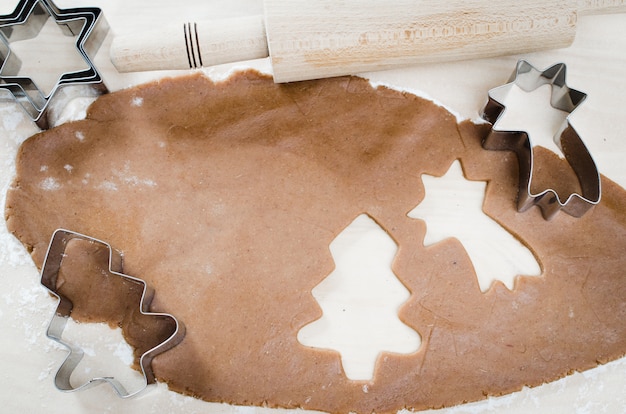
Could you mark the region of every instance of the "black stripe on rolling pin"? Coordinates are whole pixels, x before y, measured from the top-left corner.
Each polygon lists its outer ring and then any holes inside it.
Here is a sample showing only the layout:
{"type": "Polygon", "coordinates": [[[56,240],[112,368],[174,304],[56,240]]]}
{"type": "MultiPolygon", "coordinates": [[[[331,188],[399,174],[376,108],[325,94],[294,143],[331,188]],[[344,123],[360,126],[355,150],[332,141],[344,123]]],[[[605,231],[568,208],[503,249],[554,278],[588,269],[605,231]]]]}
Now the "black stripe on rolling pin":
{"type": "Polygon", "coordinates": [[[195,41],[196,49],[199,62],[199,66],[202,67],[203,65],[201,53],[200,49],[198,32],[197,27],[197,23],[194,23],[195,41]]]}
{"type": "Polygon", "coordinates": [[[197,39],[197,29],[196,32],[196,36],[192,36],[191,29],[191,23],[184,24],[184,30],[185,42],[187,53],[189,66],[191,69],[199,67],[196,61],[195,51],[196,45],[194,45],[194,40],[197,39]]]}
{"type": "Polygon", "coordinates": [[[186,24],[183,25],[184,29],[184,34],[185,44],[188,60],[189,67],[192,68],[191,55],[190,51],[190,47],[188,35],[188,25],[186,24]]]}

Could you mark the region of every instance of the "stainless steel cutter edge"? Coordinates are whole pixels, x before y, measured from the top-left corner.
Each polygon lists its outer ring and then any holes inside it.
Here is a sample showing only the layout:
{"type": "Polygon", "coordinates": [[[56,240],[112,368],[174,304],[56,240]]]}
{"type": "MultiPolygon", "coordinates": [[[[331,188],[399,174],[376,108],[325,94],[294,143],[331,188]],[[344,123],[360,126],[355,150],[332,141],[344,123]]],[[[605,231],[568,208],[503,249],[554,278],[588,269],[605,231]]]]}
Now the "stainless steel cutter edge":
{"type": "Polygon", "coordinates": [[[57,229],[52,236],[41,272],[41,283],[58,301],[57,307],[46,331],[46,335],[66,348],[69,352],[55,375],[55,385],[59,390],[67,392],[83,390],[102,383],[108,383],[119,397],[126,398],[137,395],[149,385],[157,382],[151,367],[151,361],[155,356],[168,350],[179,344],[185,336],[185,327],[177,318],[170,314],[151,312],[148,309],[155,292],[141,279],[120,273],[122,262],[122,254],[113,248],[106,242],[75,232],[63,229],[57,229]],[[144,353],[140,358],[140,365],[145,382],[141,388],[133,392],[129,392],[118,380],[112,377],[97,377],[77,386],[72,385],[70,379],[72,373],[81,360],[84,354],[82,349],[64,340],[62,335],[71,313],[72,303],[56,292],[56,281],[68,241],[74,239],[82,239],[105,246],[109,252],[109,261],[108,270],[112,274],[143,286],[142,295],[139,306],[140,312],[145,315],[170,317],[175,323],[176,329],[169,338],[144,353]]]}
{"type": "Polygon", "coordinates": [[[490,90],[488,94],[489,99],[480,116],[491,124],[491,130],[483,142],[483,148],[491,150],[510,150],[517,154],[519,165],[518,211],[524,211],[534,205],[540,206],[544,219],[550,220],[561,210],[574,217],[581,217],[590,209],[601,201],[601,178],[594,160],[580,137],[570,122],[570,116],[585,99],[587,95],[582,92],[568,87],[565,82],[566,74],[566,65],[562,63],[556,64],[544,70],[539,70],[523,59],[517,62],[515,70],[506,84],[490,90]],[[551,106],[569,113],[553,139],[576,174],[581,188],[581,194],[575,193],[570,194],[565,201],[561,200],[555,190],[549,188],[534,194],[531,189],[534,161],[531,138],[526,131],[503,131],[495,129],[495,125],[506,109],[504,103],[507,93],[514,84],[526,92],[530,92],[545,84],[551,85],[551,106]]]}
{"type": "Polygon", "coordinates": [[[8,91],[40,128],[45,129],[49,126],[47,114],[53,102],[60,101],[66,102],[78,96],[93,96],[108,92],[104,82],[92,61],[90,56],[98,51],[108,32],[109,27],[100,9],[95,7],[60,9],[50,0],[21,0],[12,14],[0,17],[0,89],[8,91]],[[76,37],[76,48],[88,65],[88,69],[63,74],[47,96],[40,90],[31,78],[17,75],[21,63],[19,59],[11,50],[10,45],[11,41],[29,39],[37,36],[50,16],[67,34],[76,37]],[[3,75],[8,71],[12,75],[3,75]]]}

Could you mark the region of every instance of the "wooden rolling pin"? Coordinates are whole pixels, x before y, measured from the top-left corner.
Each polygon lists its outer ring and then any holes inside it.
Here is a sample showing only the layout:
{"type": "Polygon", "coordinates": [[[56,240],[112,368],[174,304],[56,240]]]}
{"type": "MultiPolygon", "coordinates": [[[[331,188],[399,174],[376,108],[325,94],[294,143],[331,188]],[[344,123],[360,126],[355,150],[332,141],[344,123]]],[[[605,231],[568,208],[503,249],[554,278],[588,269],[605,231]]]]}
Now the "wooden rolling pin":
{"type": "Polygon", "coordinates": [[[566,47],[572,43],[575,35],[577,19],[580,14],[626,12],[626,0],[314,0],[265,0],[265,16],[260,16],[189,23],[148,33],[114,39],[111,50],[111,60],[120,72],[172,69],[185,69],[262,58],[270,56],[276,83],[328,77],[407,66],[412,64],[448,61],[487,57],[566,47]]]}

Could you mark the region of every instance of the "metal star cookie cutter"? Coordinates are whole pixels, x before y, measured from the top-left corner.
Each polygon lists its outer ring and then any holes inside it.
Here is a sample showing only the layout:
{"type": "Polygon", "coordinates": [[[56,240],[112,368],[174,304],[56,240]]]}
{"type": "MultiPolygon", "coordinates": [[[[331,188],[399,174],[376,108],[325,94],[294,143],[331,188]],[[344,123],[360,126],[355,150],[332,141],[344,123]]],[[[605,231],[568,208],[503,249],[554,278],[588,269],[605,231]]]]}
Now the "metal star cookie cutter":
{"type": "Polygon", "coordinates": [[[566,66],[562,63],[556,64],[542,71],[537,69],[525,60],[520,60],[507,84],[490,90],[488,94],[489,99],[481,115],[493,127],[483,142],[483,148],[491,150],[508,150],[516,152],[519,163],[519,177],[518,211],[523,212],[535,204],[541,208],[544,219],[549,220],[561,210],[574,217],[580,217],[601,200],[601,178],[594,160],[580,137],[569,121],[570,116],[585,99],[587,95],[566,85],[566,66]],[[551,86],[551,106],[569,114],[554,137],[554,141],[577,176],[582,194],[573,193],[563,202],[559,197],[555,190],[549,188],[537,193],[531,192],[531,185],[533,169],[533,146],[528,133],[524,131],[500,131],[493,128],[506,109],[503,103],[511,88],[516,85],[527,93],[547,84],[551,86]]]}
{"type": "Polygon", "coordinates": [[[103,241],[81,234],[63,229],[57,229],[51,239],[41,272],[41,283],[52,294],[58,298],[58,306],[49,324],[46,335],[69,350],[69,353],[55,375],[55,385],[59,390],[67,392],[82,390],[103,383],[108,383],[120,398],[131,397],[140,393],[151,384],[157,382],[151,367],[152,358],[174,347],[180,343],[185,335],[185,326],[171,314],[150,312],[149,307],[155,292],[141,279],[120,273],[122,265],[122,254],[103,241]],[[141,314],[154,316],[171,318],[175,323],[175,330],[167,339],[144,353],[140,358],[140,366],[145,382],[144,386],[131,393],[114,377],[96,377],[78,386],[73,386],[70,381],[71,374],[80,362],[84,354],[82,349],[62,339],[62,335],[72,311],[73,304],[69,299],[58,293],[57,288],[57,279],[65,254],[66,247],[69,241],[74,239],[80,239],[101,245],[107,248],[109,252],[109,260],[108,267],[110,273],[126,280],[143,286],[142,295],[139,307],[141,314]]]}
{"type": "Polygon", "coordinates": [[[66,102],[78,96],[95,96],[108,92],[102,78],[93,63],[90,57],[98,51],[108,33],[109,27],[100,9],[95,7],[60,9],[50,0],[21,0],[12,14],[0,16],[0,90],[4,90],[11,98],[19,103],[33,121],[43,130],[49,127],[48,112],[56,106],[58,102],[66,102]],[[51,16],[66,36],[76,36],[76,48],[87,64],[87,69],[62,74],[47,96],[30,77],[20,76],[21,61],[9,46],[13,42],[35,38],[51,16]]]}

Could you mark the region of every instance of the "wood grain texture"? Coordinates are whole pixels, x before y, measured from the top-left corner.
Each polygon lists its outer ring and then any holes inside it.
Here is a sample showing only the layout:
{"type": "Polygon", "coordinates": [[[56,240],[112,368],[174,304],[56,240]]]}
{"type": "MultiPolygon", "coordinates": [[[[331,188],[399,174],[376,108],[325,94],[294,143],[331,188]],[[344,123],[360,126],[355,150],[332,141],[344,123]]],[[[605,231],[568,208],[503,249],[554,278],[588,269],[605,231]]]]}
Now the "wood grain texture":
{"type": "Polygon", "coordinates": [[[626,0],[578,0],[578,10],[580,14],[600,14],[621,13],[626,12],[626,0]]]}
{"type": "Polygon", "coordinates": [[[261,16],[216,20],[170,26],[134,35],[116,38],[111,49],[111,59],[120,72],[192,68],[266,57],[270,53],[277,83],[350,74],[407,66],[417,63],[440,62],[489,57],[569,46],[574,39],[579,11],[585,14],[624,11],[624,0],[561,0],[549,2],[538,0],[519,2],[511,0],[501,1],[496,6],[484,0],[442,2],[434,0],[398,0],[386,3],[383,12],[379,0],[350,0],[339,2],[327,0],[265,0],[265,22],[261,16]]]}
{"type": "Polygon", "coordinates": [[[401,67],[419,63],[441,62],[490,57],[565,47],[571,44],[575,36],[578,14],[598,14],[626,11],[626,2],[622,0],[560,0],[548,2],[536,0],[522,2],[511,0],[500,1],[497,5],[485,0],[456,0],[443,2],[435,0],[397,0],[385,3],[384,12],[378,0],[350,0],[339,2],[328,0],[265,0],[265,15],[233,19],[205,21],[185,25],[184,35],[180,25],[116,39],[112,46],[111,58],[120,72],[201,67],[271,56],[276,82],[285,82],[328,77],[401,67]]]}
{"type": "Polygon", "coordinates": [[[142,32],[132,35],[117,38],[113,41],[110,52],[112,62],[120,72],[127,72],[170,69],[174,70],[213,66],[218,64],[263,58],[268,56],[266,37],[263,16],[254,16],[183,23],[158,29],[154,31],[142,32]]]}
{"type": "Polygon", "coordinates": [[[546,2],[539,0],[520,2],[508,0],[499,2],[496,7],[490,2],[475,0],[469,1],[457,0],[442,2],[433,0],[421,1],[404,0],[387,3],[383,12],[378,1],[347,0],[330,6],[329,2],[302,0],[266,0],[266,21],[270,52],[276,81],[282,82],[380,70],[423,63],[459,60],[566,47],[574,40],[577,19],[576,4],[569,1],[546,2]]]}

